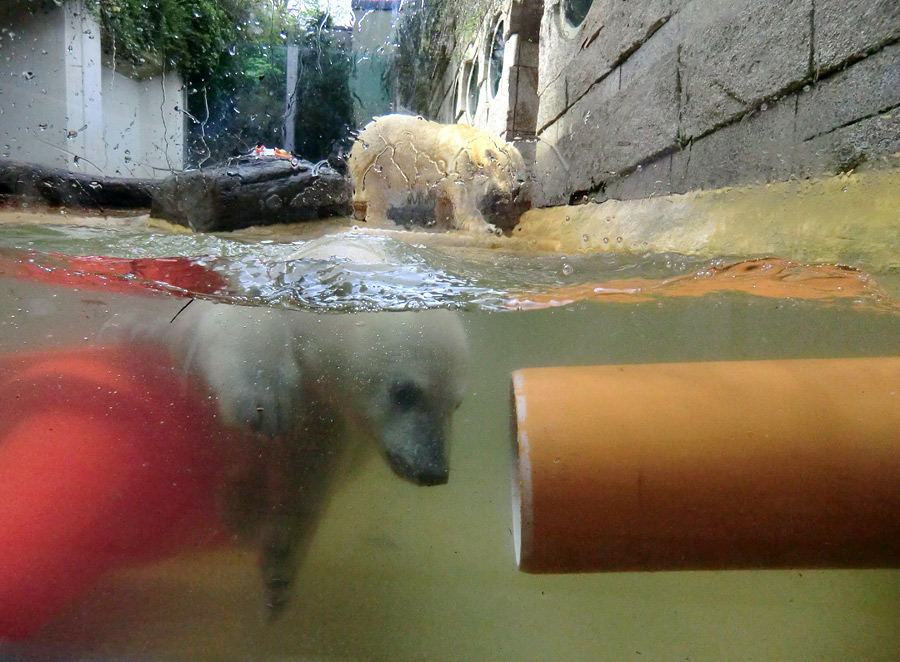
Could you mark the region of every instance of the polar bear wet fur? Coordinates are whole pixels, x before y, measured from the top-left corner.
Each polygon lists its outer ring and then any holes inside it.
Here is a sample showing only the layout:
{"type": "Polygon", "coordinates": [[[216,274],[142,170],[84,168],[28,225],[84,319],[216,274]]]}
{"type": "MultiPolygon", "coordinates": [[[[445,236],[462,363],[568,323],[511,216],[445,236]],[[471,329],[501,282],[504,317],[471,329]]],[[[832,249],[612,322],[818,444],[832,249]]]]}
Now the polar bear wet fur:
{"type": "Polygon", "coordinates": [[[267,617],[275,618],[289,597],[298,564],[310,542],[317,523],[333,489],[339,485],[347,456],[354,453],[352,440],[372,438],[396,474],[418,485],[439,485],[449,480],[447,448],[451,415],[462,399],[468,352],[467,341],[458,315],[449,311],[324,314],[196,301],[184,309],[171,323],[138,330],[143,341],[162,343],[189,375],[201,378],[217,401],[219,411],[226,423],[250,431],[248,447],[224,449],[231,468],[221,495],[223,517],[238,538],[258,546],[267,617]]]}
{"type": "Polygon", "coordinates": [[[485,220],[479,206],[490,194],[508,202],[522,195],[525,173],[524,161],[517,148],[489,133],[463,124],[440,124],[412,116],[392,114],[376,118],[363,128],[351,150],[349,164],[355,188],[353,200],[354,216],[374,227],[394,227],[387,211],[412,200],[434,199],[436,222],[448,219],[453,227],[464,231],[498,233],[497,228],[485,220]]]}

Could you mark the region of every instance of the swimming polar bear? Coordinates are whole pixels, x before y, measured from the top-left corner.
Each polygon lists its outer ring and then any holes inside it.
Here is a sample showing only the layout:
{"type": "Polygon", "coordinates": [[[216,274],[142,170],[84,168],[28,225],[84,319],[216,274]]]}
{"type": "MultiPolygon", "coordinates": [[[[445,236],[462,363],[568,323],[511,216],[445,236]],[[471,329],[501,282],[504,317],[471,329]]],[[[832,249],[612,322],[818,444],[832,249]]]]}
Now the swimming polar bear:
{"type": "MultiPolygon", "coordinates": [[[[164,345],[187,374],[202,380],[216,399],[219,412],[226,424],[249,430],[250,447],[225,449],[231,470],[221,495],[224,520],[239,538],[258,546],[267,618],[275,618],[289,598],[296,571],[333,489],[338,486],[347,456],[353,453],[351,439],[372,438],[396,475],[418,485],[446,484],[449,474],[447,446],[451,416],[462,400],[469,347],[458,314],[447,310],[327,314],[193,300],[170,322],[132,332],[134,337],[164,345]],[[364,434],[352,435],[348,424],[364,434]]],[[[383,254],[363,245],[323,244],[329,254],[362,261],[381,261],[383,254]]],[[[304,251],[306,257],[324,257],[314,251],[304,251]]]]}
{"type": "Polygon", "coordinates": [[[500,234],[498,228],[485,220],[479,205],[493,195],[508,204],[522,196],[525,173],[524,161],[517,148],[487,132],[462,124],[444,125],[413,116],[393,114],[376,118],[363,128],[350,152],[349,167],[354,183],[354,217],[374,227],[388,228],[396,226],[389,218],[389,208],[402,207],[406,203],[426,200],[434,206],[435,222],[448,221],[454,227],[463,231],[500,234]]]}

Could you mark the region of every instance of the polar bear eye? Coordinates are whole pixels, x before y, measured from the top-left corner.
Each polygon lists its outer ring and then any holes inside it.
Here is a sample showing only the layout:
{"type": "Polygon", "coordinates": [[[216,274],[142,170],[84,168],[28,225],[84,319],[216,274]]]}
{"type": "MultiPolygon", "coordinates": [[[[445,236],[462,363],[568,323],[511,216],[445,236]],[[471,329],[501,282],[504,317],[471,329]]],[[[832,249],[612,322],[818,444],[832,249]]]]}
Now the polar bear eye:
{"type": "Polygon", "coordinates": [[[414,408],[420,405],[424,398],[424,394],[422,390],[412,382],[397,382],[391,386],[390,393],[391,402],[393,406],[401,410],[406,410],[414,408]]]}

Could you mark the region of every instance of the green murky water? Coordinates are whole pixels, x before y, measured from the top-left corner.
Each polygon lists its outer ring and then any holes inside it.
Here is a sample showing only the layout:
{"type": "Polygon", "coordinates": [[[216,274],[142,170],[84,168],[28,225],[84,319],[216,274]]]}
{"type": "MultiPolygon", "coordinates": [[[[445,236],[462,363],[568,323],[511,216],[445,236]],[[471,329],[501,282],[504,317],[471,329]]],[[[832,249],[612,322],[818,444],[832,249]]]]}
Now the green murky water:
{"type": "MultiPolygon", "coordinates": [[[[510,527],[509,372],[520,367],[738,359],[900,355],[900,316],[873,296],[817,300],[763,298],[737,292],[625,302],[582,302],[559,308],[515,312],[503,310],[509,292],[638,277],[664,279],[701,270],[710,261],[676,256],[603,256],[515,255],[498,251],[455,251],[379,238],[364,240],[398,257],[393,266],[374,271],[342,260],[305,261],[295,257],[308,244],[281,240],[262,243],[223,237],[20,225],[2,228],[0,248],[37,251],[28,257],[43,265],[48,251],[136,258],[183,256],[198,258],[230,282],[230,295],[242,303],[337,311],[453,307],[459,309],[472,346],[472,371],[466,396],[454,419],[449,485],[422,490],[397,480],[379,459],[368,461],[335,495],[299,575],[295,598],[277,624],[261,623],[256,561],[247,550],[223,550],[115,572],[107,576],[45,626],[29,651],[53,651],[94,659],[309,660],[894,660],[900,647],[900,571],[736,571],[533,576],[516,571],[510,527]]],[[[173,317],[186,301],[166,294],[144,296],[109,291],[87,278],[83,289],[7,277],[0,280],[1,337],[5,351],[96,343],[109,320],[124,316],[173,317]]]]}

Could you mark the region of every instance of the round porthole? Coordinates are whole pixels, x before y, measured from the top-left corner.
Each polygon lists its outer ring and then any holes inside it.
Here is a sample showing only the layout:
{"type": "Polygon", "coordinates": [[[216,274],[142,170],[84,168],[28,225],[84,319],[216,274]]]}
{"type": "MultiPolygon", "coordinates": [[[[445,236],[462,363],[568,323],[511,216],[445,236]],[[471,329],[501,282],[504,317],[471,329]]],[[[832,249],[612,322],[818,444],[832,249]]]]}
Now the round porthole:
{"type": "Polygon", "coordinates": [[[479,95],[479,67],[477,63],[473,62],[468,65],[469,73],[468,78],[466,102],[466,109],[470,118],[474,118],[478,109],[479,95]]]}
{"type": "Polygon", "coordinates": [[[505,28],[504,22],[501,18],[498,22],[494,30],[489,53],[489,73],[490,89],[492,98],[496,96],[498,92],[503,71],[503,64],[506,41],[504,36],[505,28]]]}
{"type": "Polygon", "coordinates": [[[563,13],[566,23],[572,27],[578,27],[584,20],[593,3],[593,0],[563,0],[563,13]]]}

